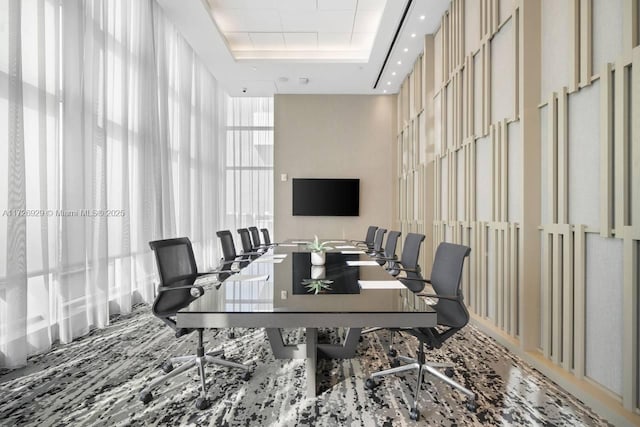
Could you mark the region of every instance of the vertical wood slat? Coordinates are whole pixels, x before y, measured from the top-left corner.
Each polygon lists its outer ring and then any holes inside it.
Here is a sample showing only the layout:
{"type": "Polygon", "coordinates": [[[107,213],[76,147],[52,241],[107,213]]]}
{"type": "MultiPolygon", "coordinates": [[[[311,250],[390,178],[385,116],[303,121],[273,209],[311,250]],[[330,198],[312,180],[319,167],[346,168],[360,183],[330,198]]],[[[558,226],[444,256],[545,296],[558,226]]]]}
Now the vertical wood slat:
{"type": "Polygon", "coordinates": [[[476,195],[477,191],[476,174],[476,142],[474,139],[469,146],[469,152],[470,156],[469,161],[469,183],[470,187],[469,210],[469,221],[476,221],[477,216],[476,195]]]}
{"type": "Polygon", "coordinates": [[[488,301],[487,299],[488,295],[487,288],[488,290],[487,281],[487,236],[488,230],[485,222],[479,222],[480,240],[480,282],[481,286],[480,293],[481,300],[480,302],[481,312],[483,317],[488,317],[488,301]]]}
{"type": "Polygon", "coordinates": [[[578,88],[580,77],[580,0],[570,0],[569,22],[570,42],[569,52],[570,60],[570,86],[572,92],[577,90],[578,88]]]}
{"type": "Polygon", "coordinates": [[[568,223],[568,126],[568,97],[566,86],[558,95],[557,100],[557,160],[556,164],[557,170],[557,222],[563,224],[568,223]]]}
{"type": "Polygon", "coordinates": [[[492,254],[493,260],[493,267],[496,293],[495,297],[496,317],[496,324],[499,328],[504,330],[504,279],[503,268],[504,256],[504,235],[501,227],[495,227],[492,231],[494,244],[493,245],[494,253],[492,254]]]}
{"type": "Polygon", "coordinates": [[[510,275],[509,281],[510,293],[509,304],[510,308],[509,333],[515,337],[519,332],[517,321],[518,321],[518,310],[519,290],[518,269],[519,259],[520,257],[518,249],[518,229],[516,223],[511,223],[510,225],[510,269],[509,267],[510,275]]]}
{"type": "Polygon", "coordinates": [[[562,278],[562,365],[565,370],[570,371],[573,366],[573,350],[574,316],[574,299],[573,276],[574,272],[573,253],[574,249],[573,234],[568,225],[563,235],[562,278]]]}
{"type": "Polygon", "coordinates": [[[623,51],[625,55],[631,52],[640,42],[640,38],[638,26],[638,7],[640,7],[637,0],[624,0],[623,7],[623,51]]]}
{"type": "Polygon", "coordinates": [[[557,115],[558,108],[556,100],[558,95],[554,91],[551,95],[548,102],[547,140],[547,196],[547,201],[548,219],[549,223],[557,223],[557,198],[558,188],[557,183],[558,179],[557,168],[557,147],[558,143],[557,132],[557,115]]]}
{"type": "Polygon", "coordinates": [[[593,7],[592,0],[580,0],[580,36],[579,40],[580,56],[580,85],[583,86],[590,84],[592,76],[592,66],[593,56],[592,35],[593,31],[592,22],[592,9],[593,7]]]}
{"type": "Polygon", "coordinates": [[[614,177],[615,199],[614,229],[619,230],[617,234],[620,235],[622,228],[628,224],[629,216],[629,169],[627,160],[629,157],[629,142],[628,103],[630,90],[624,61],[620,58],[615,64],[614,105],[614,177]]]}
{"type": "Polygon", "coordinates": [[[499,209],[498,207],[499,193],[499,188],[500,177],[497,171],[498,157],[497,152],[498,152],[497,145],[497,134],[498,132],[495,125],[491,125],[489,128],[489,140],[491,148],[491,181],[490,185],[491,189],[491,221],[498,221],[497,217],[499,209]]]}
{"type": "Polygon", "coordinates": [[[632,147],[631,170],[631,215],[631,225],[636,229],[640,229],[640,120],[637,119],[640,114],[640,47],[635,47],[632,53],[632,79],[633,85],[632,90],[633,92],[631,98],[633,103],[631,110],[635,117],[631,122],[632,147]]]}
{"type": "Polygon", "coordinates": [[[513,17],[512,21],[514,26],[513,32],[514,42],[514,68],[515,72],[514,77],[514,107],[513,116],[514,120],[520,120],[520,58],[519,54],[520,44],[520,24],[519,15],[520,11],[517,7],[513,12],[513,17]]]}
{"type": "Polygon", "coordinates": [[[475,100],[474,95],[475,91],[474,64],[474,60],[472,55],[468,55],[466,64],[467,90],[467,129],[468,131],[466,137],[473,137],[475,130],[475,107],[475,100]]]}
{"type": "Polygon", "coordinates": [[[600,235],[603,237],[611,237],[613,225],[612,209],[613,199],[613,118],[613,90],[612,67],[610,63],[607,63],[600,73],[600,89],[601,93],[600,98],[600,235]]]}
{"type": "Polygon", "coordinates": [[[500,199],[500,221],[507,222],[508,220],[508,124],[505,118],[500,124],[500,133],[501,137],[500,142],[500,174],[502,178],[500,182],[500,190],[501,194],[500,199]]]}
{"type": "Polygon", "coordinates": [[[553,237],[552,284],[551,328],[552,342],[551,354],[553,362],[557,364],[561,364],[562,352],[562,289],[563,285],[562,280],[563,279],[562,272],[563,259],[562,244],[562,235],[554,232],[553,237]]]}
{"type": "Polygon", "coordinates": [[[638,250],[640,235],[634,235],[634,227],[624,227],[623,238],[623,263],[624,267],[623,304],[623,333],[622,337],[623,345],[622,352],[623,356],[622,371],[625,373],[623,377],[623,385],[622,402],[625,409],[632,412],[638,404],[638,288],[638,250]]]}
{"type": "Polygon", "coordinates": [[[551,355],[552,342],[551,325],[551,307],[552,269],[552,261],[553,257],[551,252],[553,247],[550,243],[554,236],[542,230],[542,289],[541,314],[542,320],[541,345],[544,357],[549,359],[551,355]]]}
{"type": "Polygon", "coordinates": [[[584,378],[585,372],[585,354],[586,326],[586,227],[583,225],[576,225],[574,232],[574,336],[574,375],[579,379],[584,378]]]}
{"type": "Polygon", "coordinates": [[[491,50],[491,46],[489,42],[485,42],[482,47],[483,57],[483,112],[482,116],[484,121],[483,132],[485,135],[488,133],[491,120],[491,50]]]}

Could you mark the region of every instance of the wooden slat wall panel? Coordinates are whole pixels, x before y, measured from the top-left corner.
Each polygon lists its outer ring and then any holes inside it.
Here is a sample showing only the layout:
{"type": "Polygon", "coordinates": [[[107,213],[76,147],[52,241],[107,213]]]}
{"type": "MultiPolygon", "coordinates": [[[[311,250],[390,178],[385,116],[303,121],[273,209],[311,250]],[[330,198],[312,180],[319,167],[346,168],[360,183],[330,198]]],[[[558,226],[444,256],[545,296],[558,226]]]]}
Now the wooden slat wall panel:
{"type": "Polygon", "coordinates": [[[472,253],[463,273],[462,289],[471,312],[500,337],[508,336],[530,356],[539,346],[541,358],[580,381],[585,377],[586,269],[586,233],[600,233],[603,237],[624,239],[625,297],[625,328],[624,392],[620,399],[628,411],[638,407],[637,257],[640,222],[640,147],[640,78],[640,56],[637,23],[638,0],[624,0],[623,49],[616,61],[593,73],[593,0],[571,0],[566,22],[571,36],[568,61],[571,72],[568,86],[542,96],[547,116],[547,132],[543,139],[547,154],[547,188],[539,189],[539,177],[528,164],[523,169],[523,187],[546,199],[548,224],[535,224],[540,230],[532,233],[532,216],[525,211],[533,209],[528,194],[523,196],[523,224],[508,222],[509,168],[519,166],[509,164],[509,124],[519,120],[524,163],[533,161],[540,167],[539,153],[531,147],[540,141],[531,123],[540,124],[534,107],[540,103],[540,83],[526,78],[540,75],[540,58],[529,60],[522,46],[540,46],[541,31],[540,2],[521,0],[479,0],[479,32],[475,51],[466,48],[469,38],[465,31],[465,0],[452,0],[449,11],[441,18],[439,31],[425,43],[425,52],[402,85],[398,99],[398,199],[397,220],[403,232],[428,230],[428,248],[420,263],[429,264],[438,244],[445,239],[471,246],[472,253]],[[568,114],[571,95],[598,80],[601,89],[600,113],[600,225],[593,228],[569,223],[569,126],[568,114]],[[502,70],[491,56],[492,39],[511,18],[515,64],[515,97],[510,117],[492,117],[491,79],[502,70]],[[488,137],[492,152],[491,221],[476,221],[477,185],[488,185],[477,181],[476,140],[488,137]],[[439,102],[440,140],[433,140],[435,102],[439,102]],[[499,16],[499,1],[512,1],[511,16],[499,16]],[[526,303],[539,300],[538,314],[533,315],[526,303]],[[536,272],[523,257],[524,252],[535,259],[536,272]],[[421,137],[417,120],[422,120],[427,130],[421,137]],[[445,198],[442,186],[445,178],[448,190],[445,198]],[[495,273],[488,284],[490,266],[495,273]],[[490,237],[493,251],[488,254],[490,237]]]}

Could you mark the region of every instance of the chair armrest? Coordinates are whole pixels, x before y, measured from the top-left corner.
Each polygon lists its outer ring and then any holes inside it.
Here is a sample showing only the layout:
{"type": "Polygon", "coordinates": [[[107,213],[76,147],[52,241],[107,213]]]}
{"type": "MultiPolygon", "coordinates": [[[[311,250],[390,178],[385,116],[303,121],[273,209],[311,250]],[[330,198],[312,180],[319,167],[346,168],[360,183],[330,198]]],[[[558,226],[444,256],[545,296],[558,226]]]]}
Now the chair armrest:
{"type": "MultiPolygon", "coordinates": [[[[422,270],[418,269],[412,269],[401,267],[396,267],[393,269],[401,270],[399,271],[404,271],[418,273],[422,270]]],[[[425,279],[414,279],[417,280],[427,280],[425,279]]]]}
{"type": "MultiPolygon", "coordinates": [[[[431,283],[430,279],[415,278],[407,277],[401,277],[401,279],[406,280],[417,281],[425,283],[431,283]]],[[[401,268],[400,270],[402,270],[401,268]]]]}
{"type": "Polygon", "coordinates": [[[461,299],[457,296],[441,295],[434,294],[430,294],[418,293],[417,296],[424,297],[434,298],[454,301],[458,301],[461,299]]]}
{"type": "Polygon", "coordinates": [[[195,285],[197,286],[177,286],[173,287],[161,286],[158,287],[158,292],[160,293],[169,291],[182,290],[186,289],[190,290],[190,294],[194,297],[199,297],[203,295],[204,291],[203,287],[199,286],[195,285]]]}
{"type": "Polygon", "coordinates": [[[248,256],[257,255],[261,255],[264,253],[260,252],[245,252],[239,255],[240,256],[248,256]]]}

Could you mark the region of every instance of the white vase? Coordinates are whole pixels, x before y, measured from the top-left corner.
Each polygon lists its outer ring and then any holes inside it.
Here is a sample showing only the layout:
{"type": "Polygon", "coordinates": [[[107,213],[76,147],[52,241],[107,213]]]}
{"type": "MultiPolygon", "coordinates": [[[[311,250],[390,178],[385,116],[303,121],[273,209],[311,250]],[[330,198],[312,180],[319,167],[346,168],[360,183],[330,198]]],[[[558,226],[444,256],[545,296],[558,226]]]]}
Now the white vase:
{"type": "Polygon", "coordinates": [[[311,261],[312,265],[324,265],[325,263],[325,253],[324,251],[321,251],[317,252],[311,252],[311,261]]]}
{"type": "Polygon", "coordinates": [[[317,280],[318,279],[324,279],[325,277],[325,268],[324,266],[316,265],[312,265],[311,270],[311,279],[317,280]]]}

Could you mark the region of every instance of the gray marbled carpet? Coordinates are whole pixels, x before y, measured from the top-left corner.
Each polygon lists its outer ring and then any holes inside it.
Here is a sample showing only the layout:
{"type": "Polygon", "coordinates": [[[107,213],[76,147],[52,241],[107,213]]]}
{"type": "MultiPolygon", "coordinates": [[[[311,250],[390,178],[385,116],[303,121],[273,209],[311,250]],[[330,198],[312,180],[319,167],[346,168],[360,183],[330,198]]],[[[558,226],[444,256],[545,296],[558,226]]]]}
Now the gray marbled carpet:
{"type": "MultiPolygon", "coordinates": [[[[367,335],[359,348],[357,358],[341,361],[321,361],[319,378],[320,394],[316,399],[305,398],[305,369],[303,360],[286,361],[274,360],[263,330],[238,330],[235,339],[229,340],[225,331],[206,331],[207,349],[224,347],[227,358],[255,365],[252,378],[246,382],[239,380],[240,372],[219,367],[208,368],[209,396],[213,403],[208,410],[198,411],[194,406],[199,384],[195,369],[159,387],[154,394],[156,398],[147,407],[137,400],[138,391],[150,380],[163,373],[158,369],[163,360],[173,355],[193,354],[196,335],[175,339],[171,330],[151,315],[148,306],[138,306],[131,315],[114,317],[110,326],[66,345],[59,345],[44,354],[30,358],[27,368],[0,371],[0,425],[133,425],[286,426],[309,425],[325,426],[468,425],[607,425],[588,408],[472,326],[468,326],[440,349],[429,352],[430,360],[454,362],[457,367],[454,378],[477,393],[478,410],[473,414],[465,409],[463,395],[428,377],[419,402],[422,417],[419,423],[409,420],[408,411],[416,381],[415,373],[386,377],[375,391],[366,390],[364,383],[368,373],[390,367],[386,352],[388,332],[367,335]]],[[[405,337],[396,345],[400,354],[415,354],[416,342],[413,337],[405,337]]]]}

